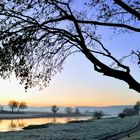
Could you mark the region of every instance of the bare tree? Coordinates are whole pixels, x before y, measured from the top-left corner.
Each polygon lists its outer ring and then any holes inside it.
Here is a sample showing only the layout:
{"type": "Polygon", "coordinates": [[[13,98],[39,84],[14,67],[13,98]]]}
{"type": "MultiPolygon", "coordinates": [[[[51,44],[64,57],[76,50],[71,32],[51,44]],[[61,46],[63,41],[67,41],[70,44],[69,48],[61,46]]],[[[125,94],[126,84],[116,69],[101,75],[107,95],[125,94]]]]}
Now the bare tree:
{"type": "Polygon", "coordinates": [[[17,108],[19,104],[17,101],[13,100],[11,100],[11,102],[10,100],[8,104],[12,111],[13,112],[15,108],[17,108]]]}
{"type": "Polygon", "coordinates": [[[51,110],[54,114],[55,115],[59,109],[56,105],[52,105],[54,106],[51,106],[51,110]]]}
{"type": "Polygon", "coordinates": [[[123,60],[131,56],[135,56],[139,67],[140,61],[140,51],[132,48],[130,50],[130,54],[117,59],[104,43],[98,34],[98,27],[114,28],[120,31],[127,31],[135,33],[140,33],[140,4],[139,0],[131,0],[127,1],[117,0],[88,0],[84,2],[80,0],[80,8],[75,8],[74,6],[76,1],[68,0],[23,0],[19,1],[15,0],[4,0],[0,2],[0,28],[1,26],[0,35],[0,76],[7,79],[14,70],[16,77],[20,79],[21,83],[25,84],[25,89],[38,85],[43,86],[47,86],[53,75],[62,69],[62,65],[66,58],[73,53],[80,52],[93,64],[95,71],[107,76],[121,80],[127,83],[130,89],[140,92],[140,83],[132,76],[130,66],[125,64],[123,60]]]}
{"type": "Polygon", "coordinates": [[[22,112],[25,108],[26,110],[28,107],[26,103],[27,102],[20,102],[18,106],[18,113],[22,108],[22,112]]]}
{"type": "Polygon", "coordinates": [[[71,107],[66,107],[65,110],[67,114],[71,114],[73,110],[72,109],[71,107]]]}
{"type": "Polygon", "coordinates": [[[139,115],[140,109],[140,101],[137,101],[133,108],[134,110],[136,115],[139,115]]]}

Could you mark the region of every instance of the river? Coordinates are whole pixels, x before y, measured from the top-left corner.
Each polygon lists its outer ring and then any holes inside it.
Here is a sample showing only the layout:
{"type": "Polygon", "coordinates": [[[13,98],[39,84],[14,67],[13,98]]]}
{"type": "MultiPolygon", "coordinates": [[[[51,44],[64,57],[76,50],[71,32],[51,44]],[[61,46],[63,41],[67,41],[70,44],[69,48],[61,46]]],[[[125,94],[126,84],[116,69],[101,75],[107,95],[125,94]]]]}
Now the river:
{"type": "Polygon", "coordinates": [[[23,130],[21,129],[29,125],[36,125],[50,123],[67,123],[68,121],[77,120],[87,120],[91,118],[92,117],[87,117],[88,116],[84,117],[63,117],[47,118],[39,118],[23,119],[12,119],[4,120],[0,120],[0,132],[12,131],[16,131],[23,130]]]}

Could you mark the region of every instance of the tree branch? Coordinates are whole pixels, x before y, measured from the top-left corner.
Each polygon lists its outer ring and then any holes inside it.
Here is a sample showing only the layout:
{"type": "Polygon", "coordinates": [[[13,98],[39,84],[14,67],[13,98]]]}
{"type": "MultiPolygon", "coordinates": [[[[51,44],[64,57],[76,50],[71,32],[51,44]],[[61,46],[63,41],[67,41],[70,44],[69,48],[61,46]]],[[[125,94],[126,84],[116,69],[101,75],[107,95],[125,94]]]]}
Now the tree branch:
{"type": "Polygon", "coordinates": [[[104,26],[105,26],[109,27],[107,26],[111,27],[115,27],[128,29],[136,32],[140,32],[140,28],[136,28],[125,24],[113,23],[107,23],[95,21],[83,20],[77,20],[78,23],[85,24],[90,24],[104,26]]]}
{"type": "Polygon", "coordinates": [[[140,20],[140,13],[133,9],[129,6],[120,0],[114,0],[116,4],[117,4],[129,13],[130,13],[139,19],[137,20],[140,20]]]}
{"type": "Polygon", "coordinates": [[[125,72],[120,70],[116,70],[109,67],[98,60],[88,49],[84,49],[83,52],[83,53],[86,57],[86,58],[92,62],[93,65],[94,63],[94,66],[95,70],[99,72],[104,74],[104,75],[118,79],[126,82],[129,86],[129,88],[134,90],[138,92],[140,92],[140,84],[131,76],[129,72],[125,72]]]}

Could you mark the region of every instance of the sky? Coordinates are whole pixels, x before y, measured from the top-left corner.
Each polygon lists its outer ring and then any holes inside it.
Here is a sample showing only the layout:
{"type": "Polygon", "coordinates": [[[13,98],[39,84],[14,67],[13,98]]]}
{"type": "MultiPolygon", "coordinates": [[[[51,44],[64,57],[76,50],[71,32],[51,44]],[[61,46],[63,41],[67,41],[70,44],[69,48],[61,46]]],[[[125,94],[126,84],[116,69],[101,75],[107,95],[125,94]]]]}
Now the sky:
{"type": "MultiPolygon", "coordinates": [[[[0,103],[3,104],[7,104],[9,100],[26,101],[28,105],[37,106],[50,106],[55,104],[59,106],[101,106],[124,105],[128,105],[135,104],[136,101],[140,100],[140,94],[134,91],[129,89],[128,85],[124,82],[116,79],[104,76],[102,74],[95,72],[93,66],[81,53],[72,55],[68,58],[64,65],[64,70],[53,77],[49,87],[43,89],[43,90],[39,91],[38,88],[30,89],[26,93],[23,86],[17,83],[20,83],[12,75],[12,78],[7,80],[0,80],[0,96],[1,94],[0,103]]],[[[115,38],[111,39],[110,42],[114,48],[119,45],[120,49],[124,44],[129,48],[134,43],[128,42],[129,36],[132,38],[130,34],[128,37],[126,35],[125,41],[122,45],[114,40],[116,40],[115,38]]],[[[137,66],[132,64],[132,69],[134,72],[134,76],[138,77],[139,72],[135,70],[137,66]]],[[[121,42],[125,38],[117,37],[117,41],[121,42]]],[[[124,48],[119,50],[123,53],[128,49],[124,48]]],[[[138,38],[136,37],[131,41],[138,42],[138,38]]],[[[118,51],[113,49],[114,54],[117,55],[118,51]]],[[[138,44],[136,42],[136,47],[138,44]]]]}
{"type": "MultiPolygon", "coordinates": [[[[37,88],[29,89],[26,93],[23,85],[20,85],[18,80],[17,82],[13,75],[11,79],[5,80],[0,79],[0,104],[8,104],[9,100],[25,101],[28,105],[37,106],[50,106],[55,104],[59,106],[101,106],[124,105],[131,105],[136,103],[136,101],[140,100],[140,93],[134,91],[129,89],[128,85],[124,82],[116,79],[104,76],[101,74],[94,71],[93,65],[86,59],[84,55],[80,54],[71,55],[67,60],[64,65],[64,70],[53,77],[50,83],[49,87],[45,88],[41,91],[37,88]]],[[[125,33],[117,35],[112,35],[112,33],[107,33],[107,28],[101,28],[100,31],[106,35],[102,39],[104,43],[107,47],[117,58],[121,58],[121,57],[130,53],[132,48],[139,49],[139,41],[140,35],[136,33],[126,34],[125,33]]],[[[131,65],[132,73],[135,78],[140,81],[139,74],[139,70],[136,64],[131,63],[134,60],[129,60],[125,63],[131,65]]]]}

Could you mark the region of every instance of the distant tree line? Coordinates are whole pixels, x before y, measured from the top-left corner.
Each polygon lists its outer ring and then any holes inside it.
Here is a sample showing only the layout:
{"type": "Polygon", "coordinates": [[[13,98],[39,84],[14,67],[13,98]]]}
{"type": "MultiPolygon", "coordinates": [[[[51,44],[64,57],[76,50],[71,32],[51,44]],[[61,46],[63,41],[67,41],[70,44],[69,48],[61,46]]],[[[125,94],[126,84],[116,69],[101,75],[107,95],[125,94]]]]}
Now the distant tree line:
{"type": "MultiPolygon", "coordinates": [[[[81,114],[79,109],[77,108],[74,109],[70,107],[65,107],[64,112],[65,110],[66,114],[81,114]]],[[[51,110],[54,115],[61,109],[57,106],[55,105],[53,105],[52,107],[51,105],[51,110]]]]}

